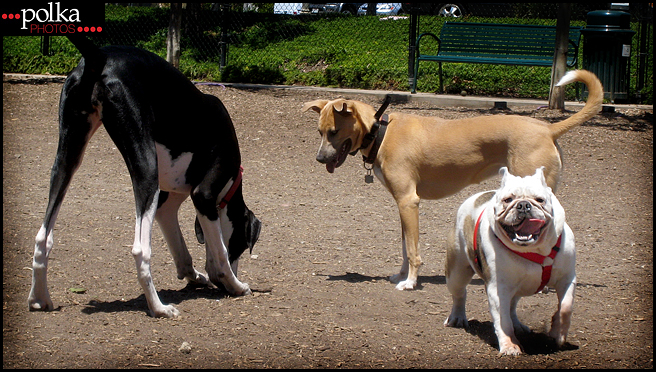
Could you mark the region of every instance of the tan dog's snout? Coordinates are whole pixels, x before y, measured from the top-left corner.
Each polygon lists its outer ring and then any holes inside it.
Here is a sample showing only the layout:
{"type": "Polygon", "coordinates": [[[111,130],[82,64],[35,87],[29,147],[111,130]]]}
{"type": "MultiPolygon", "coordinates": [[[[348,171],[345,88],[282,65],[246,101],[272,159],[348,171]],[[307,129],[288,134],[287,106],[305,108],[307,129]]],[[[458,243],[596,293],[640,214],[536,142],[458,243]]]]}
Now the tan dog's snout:
{"type": "Polygon", "coordinates": [[[316,156],[316,160],[321,163],[324,164],[331,160],[336,154],[336,149],[324,138],[322,138],[322,141],[316,156]]]}
{"type": "Polygon", "coordinates": [[[333,173],[335,169],[343,164],[347,157],[351,147],[352,142],[349,138],[342,142],[341,146],[337,149],[328,141],[324,138],[317,154],[316,158],[321,164],[326,164],[326,168],[329,173],[333,173]]]}

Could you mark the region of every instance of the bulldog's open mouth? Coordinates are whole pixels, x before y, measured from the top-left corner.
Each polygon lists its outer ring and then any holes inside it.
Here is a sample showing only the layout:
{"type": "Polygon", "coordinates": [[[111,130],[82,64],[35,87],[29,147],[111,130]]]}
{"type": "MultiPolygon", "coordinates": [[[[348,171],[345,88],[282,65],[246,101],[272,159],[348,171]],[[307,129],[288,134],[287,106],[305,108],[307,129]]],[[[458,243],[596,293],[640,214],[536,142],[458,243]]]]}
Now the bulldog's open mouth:
{"type": "Polygon", "coordinates": [[[514,225],[508,225],[502,224],[504,230],[508,238],[514,243],[520,245],[527,245],[536,242],[539,238],[546,221],[540,219],[526,218],[518,224],[514,225]]]}
{"type": "Polygon", "coordinates": [[[347,138],[343,143],[335,157],[333,159],[326,163],[326,168],[329,173],[333,173],[335,169],[343,164],[347,157],[351,148],[351,140],[347,138]]]}

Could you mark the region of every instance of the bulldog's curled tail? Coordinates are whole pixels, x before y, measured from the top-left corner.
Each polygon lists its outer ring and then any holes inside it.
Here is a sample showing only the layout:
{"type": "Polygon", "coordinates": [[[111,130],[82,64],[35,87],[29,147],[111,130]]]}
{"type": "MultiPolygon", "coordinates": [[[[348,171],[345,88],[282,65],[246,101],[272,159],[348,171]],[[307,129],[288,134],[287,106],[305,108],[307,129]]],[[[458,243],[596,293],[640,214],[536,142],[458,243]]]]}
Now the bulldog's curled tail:
{"type": "Polygon", "coordinates": [[[604,93],[602,84],[595,74],[586,70],[573,70],[565,74],[555,86],[563,86],[575,82],[583,82],[587,87],[589,92],[587,101],[584,107],[578,112],[567,119],[549,126],[554,140],[557,139],[572,128],[588,120],[601,111],[602,104],[604,93]]]}

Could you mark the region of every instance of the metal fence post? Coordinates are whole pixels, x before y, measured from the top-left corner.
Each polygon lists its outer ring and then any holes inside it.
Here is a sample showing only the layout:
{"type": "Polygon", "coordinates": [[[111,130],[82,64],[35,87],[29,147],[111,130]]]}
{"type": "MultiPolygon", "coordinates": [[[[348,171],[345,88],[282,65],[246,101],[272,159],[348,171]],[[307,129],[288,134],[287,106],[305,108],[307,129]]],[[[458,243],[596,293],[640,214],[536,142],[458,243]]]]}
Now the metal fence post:
{"type": "Polygon", "coordinates": [[[415,57],[416,47],[415,43],[416,43],[418,19],[419,16],[413,11],[410,15],[409,35],[408,58],[408,82],[410,87],[412,87],[415,81],[414,70],[415,57]]]}
{"type": "Polygon", "coordinates": [[[221,33],[219,45],[220,51],[220,56],[219,69],[222,73],[226,65],[227,59],[227,50],[228,46],[227,41],[227,18],[226,13],[229,6],[223,2],[220,6],[220,25],[221,33]]]}

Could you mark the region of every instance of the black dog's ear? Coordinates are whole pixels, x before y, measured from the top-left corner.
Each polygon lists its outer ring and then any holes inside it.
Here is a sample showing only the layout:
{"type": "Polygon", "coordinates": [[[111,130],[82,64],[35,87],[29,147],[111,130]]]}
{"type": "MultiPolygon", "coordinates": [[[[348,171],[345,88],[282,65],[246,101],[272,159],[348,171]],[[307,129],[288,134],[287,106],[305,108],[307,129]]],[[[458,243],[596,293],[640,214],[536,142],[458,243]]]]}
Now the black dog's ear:
{"type": "Polygon", "coordinates": [[[204,244],[205,243],[204,234],[201,226],[197,216],[196,215],[195,224],[195,232],[197,239],[200,244],[204,244]]]}
{"type": "Polygon", "coordinates": [[[249,253],[252,254],[252,250],[255,244],[259,238],[259,236],[261,229],[261,224],[260,220],[256,217],[252,211],[248,210],[247,215],[248,222],[246,225],[246,236],[248,240],[247,245],[249,248],[249,253]]]}

